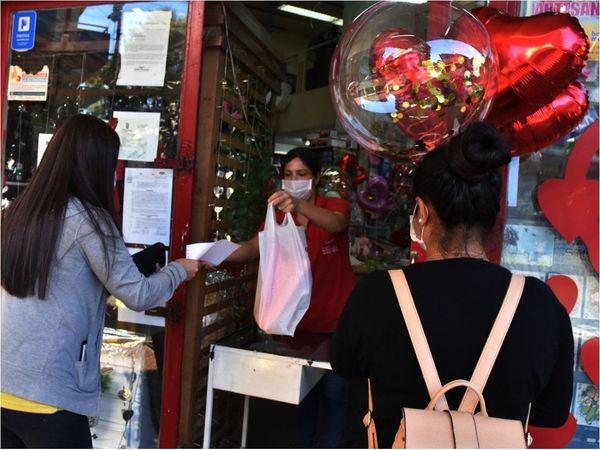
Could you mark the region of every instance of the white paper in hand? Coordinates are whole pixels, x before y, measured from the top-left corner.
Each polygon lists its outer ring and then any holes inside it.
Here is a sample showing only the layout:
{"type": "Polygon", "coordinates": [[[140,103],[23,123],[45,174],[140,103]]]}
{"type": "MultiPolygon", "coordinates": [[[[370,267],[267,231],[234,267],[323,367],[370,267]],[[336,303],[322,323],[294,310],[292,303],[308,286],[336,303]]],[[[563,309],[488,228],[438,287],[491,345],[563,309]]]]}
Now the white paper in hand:
{"type": "Polygon", "coordinates": [[[208,242],[191,244],[186,246],[186,258],[205,261],[210,263],[216,266],[220,264],[239,247],[239,244],[234,243],[224,239],[214,242],[208,242]]]}

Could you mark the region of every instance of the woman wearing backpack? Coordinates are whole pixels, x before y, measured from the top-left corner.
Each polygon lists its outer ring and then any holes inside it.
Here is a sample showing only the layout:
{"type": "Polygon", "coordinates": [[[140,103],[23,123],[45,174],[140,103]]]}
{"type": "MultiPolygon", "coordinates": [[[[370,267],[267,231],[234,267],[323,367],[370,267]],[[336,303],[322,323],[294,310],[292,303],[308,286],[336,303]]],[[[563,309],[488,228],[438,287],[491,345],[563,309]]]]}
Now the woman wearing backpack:
{"type": "MultiPolygon", "coordinates": [[[[508,146],[491,125],[477,122],[423,158],[414,177],[415,209],[410,219],[411,238],[427,251],[427,260],[403,269],[442,384],[458,379],[470,379],[506,293],[512,275],[507,269],[487,261],[484,251],[485,236],[493,228],[500,205],[501,180],[497,169],[511,160],[508,146]]],[[[361,420],[367,409],[367,377],[371,383],[374,417],[380,447],[390,447],[398,430],[403,407],[424,409],[430,399],[388,272],[374,272],[360,281],[349,298],[332,341],[332,366],[335,372],[347,378],[361,378],[360,408],[351,408],[346,425],[361,427],[349,431],[344,446],[366,447],[367,436],[361,420]]],[[[558,427],[567,420],[572,396],[573,338],[568,314],[547,285],[535,278],[527,277],[519,305],[485,387],[484,395],[489,416],[525,421],[532,402],[529,424],[546,427],[558,427]]],[[[446,394],[450,409],[457,410],[465,389],[455,389],[446,394]]]]}
{"type": "Polygon", "coordinates": [[[23,193],[15,199],[5,213],[2,224],[1,357],[1,448],[93,448],[87,416],[98,416],[100,411],[100,356],[107,295],[111,294],[122,300],[129,308],[140,311],[164,304],[180,284],[193,278],[198,271],[198,260],[178,259],[148,277],[141,274],[127,250],[116,224],[113,200],[113,179],[120,145],[118,134],[100,119],[85,115],[73,115],[56,131],[33,178],[23,193]]]}

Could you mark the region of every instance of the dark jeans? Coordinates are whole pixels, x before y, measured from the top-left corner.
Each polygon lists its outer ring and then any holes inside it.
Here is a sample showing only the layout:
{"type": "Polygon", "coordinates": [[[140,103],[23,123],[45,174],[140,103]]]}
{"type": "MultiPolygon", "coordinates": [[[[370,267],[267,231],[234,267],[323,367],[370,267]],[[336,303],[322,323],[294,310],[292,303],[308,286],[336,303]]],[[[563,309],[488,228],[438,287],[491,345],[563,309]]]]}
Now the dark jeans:
{"type": "Polygon", "coordinates": [[[299,429],[298,448],[338,448],[344,425],[347,406],[347,381],[330,370],[326,373],[299,405],[299,429]]]}
{"type": "Polygon", "coordinates": [[[92,443],[88,420],[86,416],[81,415],[66,411],[60,411],[53,414],[39,414],[22,412],[1,408],[1,448],[92,448],[92,443]]]}

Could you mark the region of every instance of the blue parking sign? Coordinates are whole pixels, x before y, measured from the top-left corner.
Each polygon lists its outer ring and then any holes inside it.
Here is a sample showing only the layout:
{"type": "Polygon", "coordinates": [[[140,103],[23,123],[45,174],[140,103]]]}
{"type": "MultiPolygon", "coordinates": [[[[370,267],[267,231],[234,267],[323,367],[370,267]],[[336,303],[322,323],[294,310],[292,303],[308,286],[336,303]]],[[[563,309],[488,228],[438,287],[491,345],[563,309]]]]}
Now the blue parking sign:
{"type": "Polygon", "coordinates": [[[20,11],[14,13],[12,24],[11,45],[11,49],[15,51],[26,51],[30,50],[34,47],[36,23],[36,11],[20,11]]]}

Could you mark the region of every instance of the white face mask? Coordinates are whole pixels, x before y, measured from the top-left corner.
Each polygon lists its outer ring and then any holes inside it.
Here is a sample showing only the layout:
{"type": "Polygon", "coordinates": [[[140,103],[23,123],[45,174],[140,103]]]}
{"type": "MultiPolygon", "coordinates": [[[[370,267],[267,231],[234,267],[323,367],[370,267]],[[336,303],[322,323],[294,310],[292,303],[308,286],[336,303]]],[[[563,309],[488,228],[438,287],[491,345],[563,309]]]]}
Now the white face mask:
{"type": "Polygon", "coordinates": [[[312,191],[312,179],[304,180],[287,180],[283,179],[283,189],[287,192],[293,197],[299,199],[306,200],[311,197],[312,191]]]}
{"type": "MultiPolygon", "coordinates": [[[[417,237],[413,222],[418,205],[415,205],[415,210],[414,208],[413,212],[414,213],[409,216],[410,228],[410,234],[411,240],[419,244],[419,245],[423,250],[427,250],[426,244],[423,240],[424,226],[421,227],[421,234],[420,238],[417,237]]],[[[427,208],[426,211],[428,213],[427,208]]]]}

